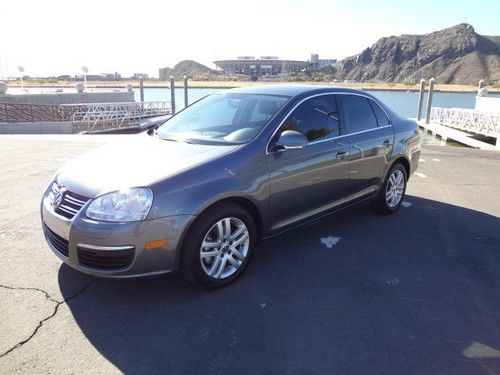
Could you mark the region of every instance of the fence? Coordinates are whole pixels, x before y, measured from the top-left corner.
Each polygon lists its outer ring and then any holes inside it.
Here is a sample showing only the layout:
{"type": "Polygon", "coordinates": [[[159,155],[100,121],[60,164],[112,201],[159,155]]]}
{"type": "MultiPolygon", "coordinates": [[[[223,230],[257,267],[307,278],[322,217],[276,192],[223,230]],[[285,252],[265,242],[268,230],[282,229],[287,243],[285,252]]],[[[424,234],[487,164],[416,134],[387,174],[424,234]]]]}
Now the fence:
{"type": "Polygon", "coordinates": [[[0,122],[8,123],[27,122],[51,122],[70,121],[73,114],[76,112],[84,110],[85,105],[77,105],[64,107],[59,105],[20,104],[6,103],[0,103],[0,122]]]}
{"type": "Polygon", "coordinates": [[[0,103],[0,123],[45,122],[59,122],[68,121],[72,122],[75,131],[81,131],[83,130],[91,132],[111,129],[139,127],[141,119],[159,116],[166,116],[171,114],[171,107],[169,102],[113,102],[111,103],[93,103],[71,104],[52,105],[22,104],[0,103]]]}
{"type": "Polygon", "coordinates": [[[430,117],[431,122],[457,129],[464,131],[491,137],[498,138],[500,133],[500,113],[479,112],[471,109],[453,108],[446,108],[432,107],[430,117]]]}

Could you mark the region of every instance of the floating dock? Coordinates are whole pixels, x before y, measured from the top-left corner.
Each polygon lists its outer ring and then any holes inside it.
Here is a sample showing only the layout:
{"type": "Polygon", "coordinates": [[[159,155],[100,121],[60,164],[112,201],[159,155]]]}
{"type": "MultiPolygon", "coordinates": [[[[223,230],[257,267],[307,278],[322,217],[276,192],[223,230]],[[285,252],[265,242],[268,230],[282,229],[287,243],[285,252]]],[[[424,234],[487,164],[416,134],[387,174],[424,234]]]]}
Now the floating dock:
{"type": "Polygon", "coordinates": [[[497,144],[496,146],[486,142],[473,138],[474,134],[459,130],[435,123],[431,123],[427,124],[424,119],[417,122],[419,127],[425,130],[430,133],[439,137],[444,140],[452,140],[461,144],[474,148],[484,150],[496,150],[500,151],[499,138],[497,138],[497,144]]]}

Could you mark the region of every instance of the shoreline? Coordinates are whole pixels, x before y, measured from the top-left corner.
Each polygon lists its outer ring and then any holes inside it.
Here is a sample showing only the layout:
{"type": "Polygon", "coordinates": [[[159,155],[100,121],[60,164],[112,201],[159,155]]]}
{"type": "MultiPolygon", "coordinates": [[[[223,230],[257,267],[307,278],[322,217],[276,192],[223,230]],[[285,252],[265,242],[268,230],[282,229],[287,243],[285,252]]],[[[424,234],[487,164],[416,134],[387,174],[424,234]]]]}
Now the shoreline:
{"type": "MultiPolygon", "coordinates": [[[[371,91],[417,92],[419,92],[419,84],[411,85],[400,83],[372,83],[316,82],[264,82],[242,81],[189,81],[188,86],[189,89],[225,89],[263,85],[292,84],[323,85],[371,91]]],[[[128,84],[132,84],[134,89],[140,89],[139,81],[107,82],[109,81],[87,81],[88,89],[124,89],[128,84]]],[[[479,86],[473,85],[445,84],[435,84],[435,92],[458,93],[476,93],[479,86]]],[[[42,88],[55,89],[62,88],[69,89],[74,88],[75,82],[53,83],[49,84],[36,82],[25,82],[24,88],[42,88]]],[[[144,81],[144,88],[165,89],[170,89],[169,81],[144,81]]],[[[487,85],[489,93],[494,94],[500,94],[500,87],[496,88],[487,85]]],[[[14,88],[21,88],[20,81],[8,82],[9,87],[14,88]]],[[[182,81],[175,81],[175,89],[181,89],[184,87],[182,81]]]]}

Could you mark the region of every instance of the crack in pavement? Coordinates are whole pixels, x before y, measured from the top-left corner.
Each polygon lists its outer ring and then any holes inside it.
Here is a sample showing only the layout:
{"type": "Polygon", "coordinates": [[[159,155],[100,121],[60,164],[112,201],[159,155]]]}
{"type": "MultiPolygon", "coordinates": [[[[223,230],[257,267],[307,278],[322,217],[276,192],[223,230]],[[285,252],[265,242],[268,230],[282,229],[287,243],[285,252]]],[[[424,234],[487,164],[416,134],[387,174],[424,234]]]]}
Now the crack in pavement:
{"type": "Polygon", "coordinates": [[[90,282],[84,285],[84,287],[79,291],[67,298],[62,301],[59,301],[51,297],[49,293],[43,290],[38,288],[24,287],[15,287],[0,285],[0,288],[11,290],[21,290],[36,291],[45,294],[46,298],[50,301],[56,304],[54,310],[51,314],[40,321],[37,326],[32,333],[28,338],[24,340],[19,342],[5,352],[0,354],[0,358],[2,358],[10,353],[15,350],[21,347],[32,339],[43,325],[47,321],[55,316],[60,306],[84,293],[87,289],[90,286],[98,281],[98,279],[95,279],[90,282]]]}
{"type": "Polygon", "coordinates": [[[0,288],[2,288],[10,290],[20,290],[33,291],[37,291],[42,293],[45,294],[46,298],[51,301],[57,304],[61,303],[61,301],[56,300],[49,295],[49,293],[41,289],[32,287],[14,287],[3,285],[0,284],[0,288]]]}

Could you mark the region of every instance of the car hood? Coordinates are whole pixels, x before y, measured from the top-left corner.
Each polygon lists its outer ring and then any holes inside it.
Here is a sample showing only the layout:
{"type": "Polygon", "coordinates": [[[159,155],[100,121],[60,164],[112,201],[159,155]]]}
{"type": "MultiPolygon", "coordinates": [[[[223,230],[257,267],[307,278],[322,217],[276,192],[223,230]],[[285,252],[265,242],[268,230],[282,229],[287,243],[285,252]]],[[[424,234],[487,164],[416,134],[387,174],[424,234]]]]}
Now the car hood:
{"type": "Polygon", "coordinates": [[[238,147],[233,145],[199,145],[180,142],[167,141],[156,138],[144,136],[138,136],[126,141],[119,141],[99,148],[77,157],[65,164],[57,174],[58,184],[65,187],[69,190],[86,197],[93,198],[103,193],[131,187],[146,186],[156,181],[163,179],[232,151],[238,147]]]}

